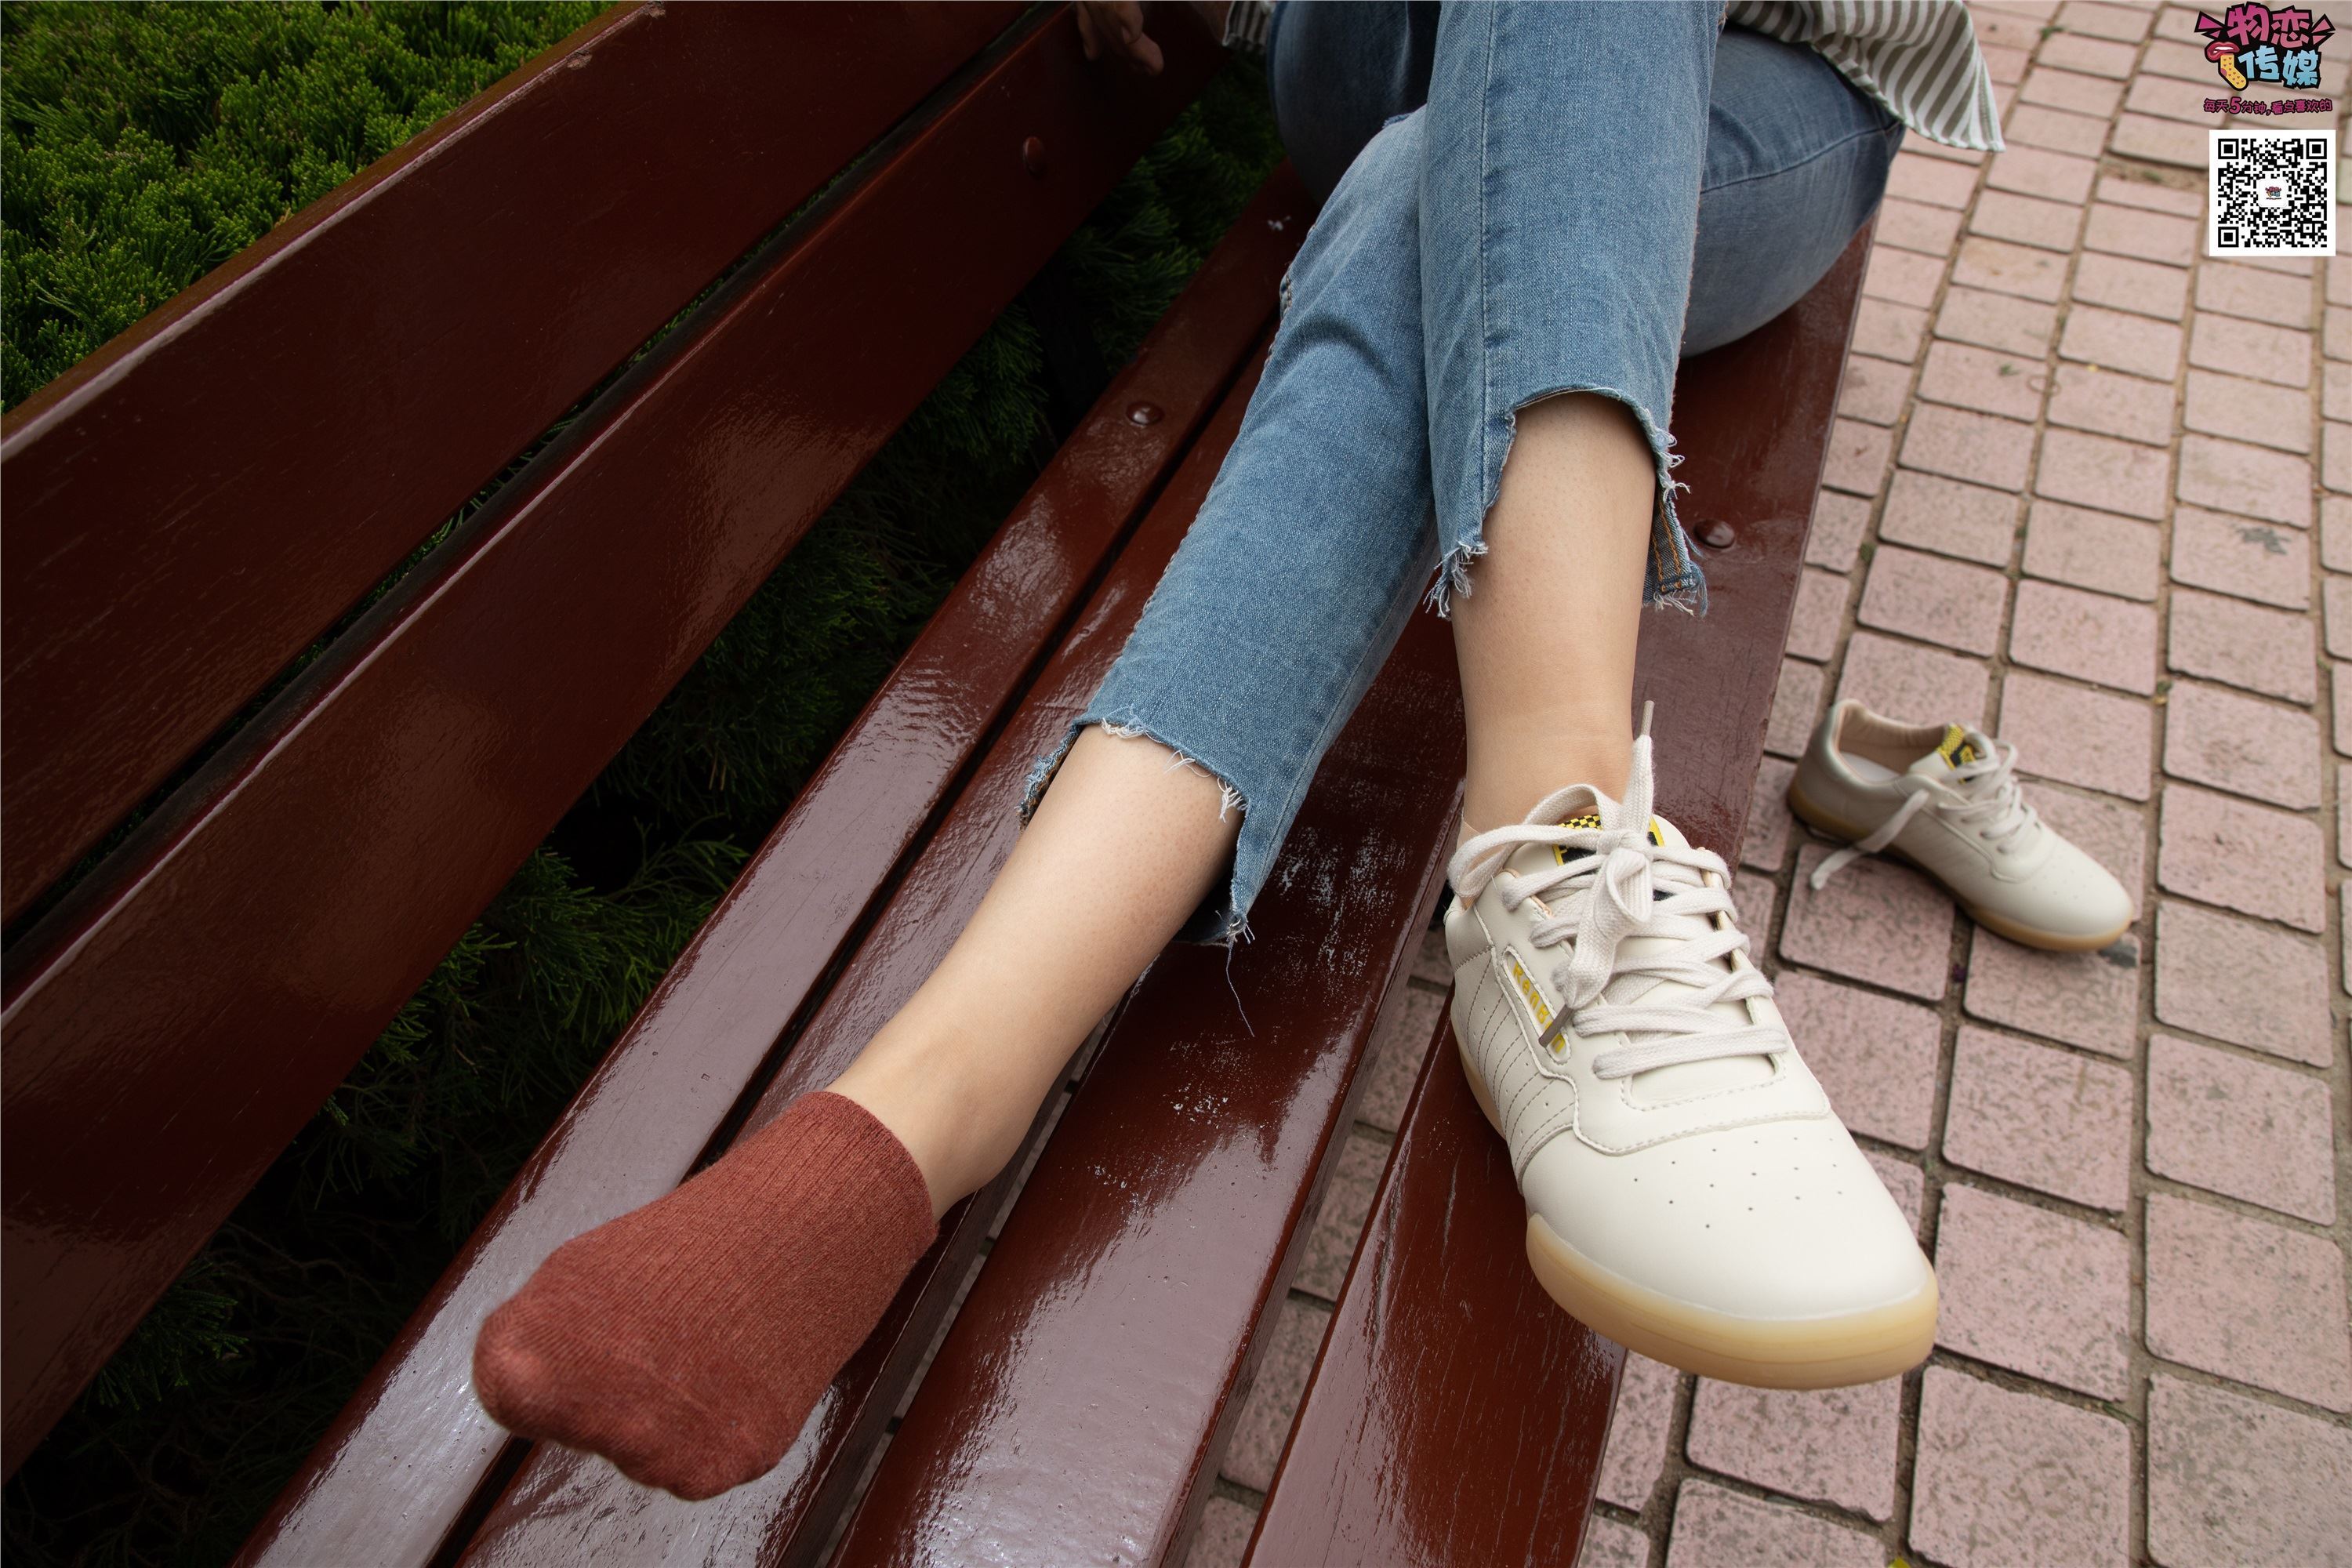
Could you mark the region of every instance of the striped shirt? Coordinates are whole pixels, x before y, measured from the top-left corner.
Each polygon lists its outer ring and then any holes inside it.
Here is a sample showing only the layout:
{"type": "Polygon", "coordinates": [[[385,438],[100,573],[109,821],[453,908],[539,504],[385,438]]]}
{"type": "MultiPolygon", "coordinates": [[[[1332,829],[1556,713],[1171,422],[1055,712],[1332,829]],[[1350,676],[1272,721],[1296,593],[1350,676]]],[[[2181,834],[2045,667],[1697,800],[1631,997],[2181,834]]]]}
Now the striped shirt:
{"type": "Polygon", "coordinates": [[[1884,105],[1907,127],[1941,142],[1963,148],[1997,151],[2003,148],[1991,82],[1979,49],[1969,14],[1959,0],[1731,0],[1725,19],[1787,43],[1810,45],[1852,83],[1884,105]]]}
{"type": "MultiPolygon", "coordinates": [[[[1962,0],[1730,0],[1725,19],[1787,43],[1810,45],[1856,87],[1878,101],[1909,128],[1941,142],[1969,149],[1998,151],[2003,148],[1993,89],[1962,0]]],[[[1264,50],[1272,10],[1270,0],[1235,0],[1228,11],[1224,40],[1229,46],[1264,50]]]]}

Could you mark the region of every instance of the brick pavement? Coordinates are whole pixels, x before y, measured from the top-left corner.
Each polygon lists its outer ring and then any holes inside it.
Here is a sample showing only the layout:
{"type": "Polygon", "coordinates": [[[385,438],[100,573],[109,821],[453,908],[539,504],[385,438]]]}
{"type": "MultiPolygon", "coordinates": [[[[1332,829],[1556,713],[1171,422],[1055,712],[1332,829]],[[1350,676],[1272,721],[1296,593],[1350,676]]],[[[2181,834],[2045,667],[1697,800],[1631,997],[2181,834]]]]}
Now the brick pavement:
{"type": "MultiPolygon", "coordinates": [[[[2016,1565],[2341,1562],[2352,1538],[2352,1332],[2347,1332],[2345,1013],[2352,868],[2352,261],[2220,263],[2200,257],[2206,94],[2220,90],[2183,8],[2048,0],[1975,6],[2011,146],[1993,157],[1911,143],[1890,181],[1747,844],[1739,896],[1810,1059],[1936,1258],[1945,1295],[1937,1351],[1925,1370],[1887,1384],[1822,1394],[1764,1394],[1630,1363],[1584,1561],[1609,1568],[1717,1563],[2016,1565]],[[2143,919],[2105,954],[2048,956],[1978,931],[1923,878],[1893,862],[1862,862],[1817,894],[1801,878],[1822,855],[1777,803],[1792,756],[1833,694],[1919,720],[1980,719],[2015,743],[2043,813],[2137,888],[2143,919]]],[[[1193,1568],[1239,1562],[1402,1110],[1404,1066],[1442,1004],[1443,964],[1428,963],[1380,1066],[1190,1559],[1193,1568]]],[[[2331,58],[2323,89],[2344,100],[2347,59],[2331,58]]]]}

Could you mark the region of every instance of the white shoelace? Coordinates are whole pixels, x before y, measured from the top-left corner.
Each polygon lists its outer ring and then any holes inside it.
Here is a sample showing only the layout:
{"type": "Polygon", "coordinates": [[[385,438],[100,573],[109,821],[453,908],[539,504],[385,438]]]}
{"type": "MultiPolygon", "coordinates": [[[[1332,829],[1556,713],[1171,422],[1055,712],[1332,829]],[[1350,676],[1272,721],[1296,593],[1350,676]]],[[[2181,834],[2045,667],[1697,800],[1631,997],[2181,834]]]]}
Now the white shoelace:
{"type": "Polygon", "coordinates": [[[1838,870],[1863,856],[1874,855],[1888,847],[1916,814],[1931,807],[1996,847],[2009,843],[2039,823],[2038,812],[2026,801],[2013,772],[2016,746],[1993,741],[1989,754],[1954,768],[1944,779],[1960,790],[1958,800],[1935,787],[1935,782],[1914,774],[1900,775],[1895,784],[1906,796],[1902,804],[1874,833],[1826,857],[1811,875],[1811,887],[1819,891],[1838,870]]]}
{"type": "Polygon", "coordinates": [[[1627,797],[1622,804],[1598,797],[1599,830],[1560,825],[1573,790],[1556,792],[1522,823],[1478,834],[1462,845],[1448,867],[1455,893],[1473,901],[1501,874],[1499,899],[1507,910],[1538,897],[1550,912],[1529,929],[1537,948],[1569,944],[1569,953],[1549,976],[1563,1005],[1542,1037],[1546,1044],[1565,1028],[1582,1037],[1624,1033],[1637,1040],[1593,1058],[1594,1075],[1608,1080],[1664,1067],[1790,1048],[1785,1029],[1735,1021],[1709,1010],[1715,1003],[1770,996],[1773,988],[1759,969],[1729,960],[1749,947],[1726,888],[1705,881],[1705,874],[1726,875],[1725,861],[1712,851],[1656,846],[1648,835],[1654,785],[1647,733],[1636,741],[1627,797]],[[1568,861],[1528,875],[1504,872],[1504,862],[1522,845],[1545,844],[1570,852],[1568,861]],[[1706,925],[1706,933],[1640,956],[1623,955],[1620,947],[1628,937],[1675,938],[1673,924],[1686,917],[1706,925]],[[1614,979],[1647,975],[1653,982],[1633,995],[1605,1001],[1602,994],[1614,979]],[[1651,1000],[1668,980],[1690,988],[1671,1001],[1651,1000]]]}

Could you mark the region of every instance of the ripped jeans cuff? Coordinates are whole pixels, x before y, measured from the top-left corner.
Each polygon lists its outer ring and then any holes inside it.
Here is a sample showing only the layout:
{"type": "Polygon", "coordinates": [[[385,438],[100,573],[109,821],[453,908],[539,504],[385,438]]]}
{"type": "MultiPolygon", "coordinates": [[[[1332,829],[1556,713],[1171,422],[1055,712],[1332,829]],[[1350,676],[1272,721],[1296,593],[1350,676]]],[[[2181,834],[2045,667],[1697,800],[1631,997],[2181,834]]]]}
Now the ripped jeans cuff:
{"type": "Polygon", "coordinates": [[[1661,428],[1643,402],[1610,385],[1590,384],[1564,385],[1527,399],[1503,416],[1500,438],[1488,441],[1486,449],[1499,454],[1483,478],[1483,500],[1471,516],[1440,520],[1442,534],[1448,541],[1424,602],[1441,616],[1449,616],[1453,596],[1474,592],[1471,564],[1486,552],[1484,524],[1498,496],[1502,471],[1516,436],[1518,412],[1552,396],[1586,393],[1612,398],[1633,414],[1652,451],[1657,473],[1643,594],[1644,604],[1703,615],[1707,605],[1706,585],[1687,535],[1678,519],[1675,497],[1688,488],[1673,478],[1673,469],[1683,462],[1669,433],[1661,428]]]}
{"type": "Polygon", "coordinates": [[[1245,886],[1242,871],[1251,821],[1247,798],[1227,776],[1159,731],[1141,715],[1127,709],[1113,716],[1090,709],[1068,725],[1057,747],[1035,759],[1025,784],[1018,818],[1025,829],[1081,731],[1097,726],[1106,735],[1123,740],[1150,740],[1171,753],[1168,770],[1193,769],[1214,780],[1220,787],[1219,821],[1239,812],[1243,820],[1242,836],[1222,900],[1213,896],[1190,916],[1176,940],[1229,948],[1250,938],[1245,912],[1264,875],[1245,886]]]}

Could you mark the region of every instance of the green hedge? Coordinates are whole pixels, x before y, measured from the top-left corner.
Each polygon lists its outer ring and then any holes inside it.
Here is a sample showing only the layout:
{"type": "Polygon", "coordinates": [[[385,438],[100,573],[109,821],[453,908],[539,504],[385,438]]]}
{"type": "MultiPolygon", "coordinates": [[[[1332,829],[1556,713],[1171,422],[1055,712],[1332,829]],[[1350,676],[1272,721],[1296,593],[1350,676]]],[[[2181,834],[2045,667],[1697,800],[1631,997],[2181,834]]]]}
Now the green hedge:
{"type": "Polygon", "coordinates": [[[11,407],[155,307],[310,202],[595,16],[603,0],[449,5],[401,3],[335,5],[278,3],[224,5],[53,4],[0,5],[0,53],[6,178],[0,185],[0,391],[11,407]]]}
{"type": "MultiPolygon", "coordinates": [[[[502,892],[6,1490],[4,1546],[12,1563],[218,1563],[226,1558],[824,754],[1033,477],[1050,443],[1039,336],[1019,305],[1005,312],[736,618],[502,892]]],[[[0,7],[0,116],[6,129],[0,358],[13,403],[293,210],[593,15],[597,5],[17,5],[0,7]]],[[[1061,261],[1108,363],[1124,361],[1279,156],[1260,81],[1239,64],[1223,74],[1064,247],[1061,261]]]]}

